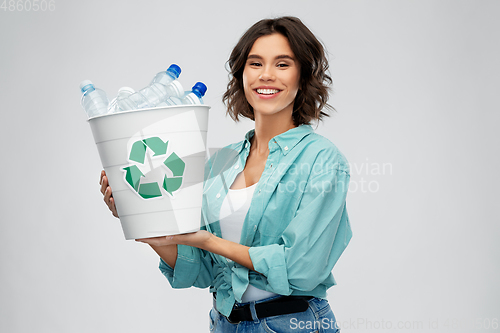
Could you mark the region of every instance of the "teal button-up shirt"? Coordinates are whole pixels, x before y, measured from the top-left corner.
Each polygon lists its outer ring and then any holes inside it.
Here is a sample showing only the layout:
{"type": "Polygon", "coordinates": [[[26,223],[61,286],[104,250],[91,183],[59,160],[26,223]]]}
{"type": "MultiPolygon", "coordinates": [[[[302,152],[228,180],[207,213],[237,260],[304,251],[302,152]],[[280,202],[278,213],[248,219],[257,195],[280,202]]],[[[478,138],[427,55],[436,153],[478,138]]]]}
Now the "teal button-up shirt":
{"type": "MultiPolygon", "coordinates": [[[[261,289],[283,295],[308,295],[326,299],[326,290],[336,284],[331,271],[352,237],[352,233],[346,208],[346,198],[350,176],[349,166],[346,159],[333,143],[313,131],[311,125],[301,125],[274,137],[268,142],[269,153],[264,170],[255,191],[243,225],[240,243],[250,247],[249,252],[255,271],[250,270],[221,256],[190,246],[178,245],[178,256],[174,270],[160,259],[160,269],[174,288],[185,288],[193,286],[203,288],[210,287],[210,292],[217,292],[217,308],[224,315],[229,316],[235,301],[241,302],[241,298],[249,283],[261,289]]],[[[219,221],[220,208],[228,190],[238,174],[244,169],[250,150],[250,140],[254,133],[252,129],[245,136],[244,140],[221,149],[206,163],[202,213],[202,223],[207,230],[220,237],[221,233],[219,221]]]]}

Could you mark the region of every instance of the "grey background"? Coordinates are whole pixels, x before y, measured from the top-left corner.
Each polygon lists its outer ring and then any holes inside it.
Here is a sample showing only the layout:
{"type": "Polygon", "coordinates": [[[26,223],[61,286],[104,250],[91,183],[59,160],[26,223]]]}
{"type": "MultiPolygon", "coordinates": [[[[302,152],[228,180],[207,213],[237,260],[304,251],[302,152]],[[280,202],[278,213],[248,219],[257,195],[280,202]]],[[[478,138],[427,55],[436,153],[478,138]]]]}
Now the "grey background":
{"type": "Polygon", "coordinates": [[[208,147],[220,147],[239,140],[253,125],[249,120],[235,125],[226,114],[220,98],[228,81],[224,63],[241,34],[258,19],[288,14],[299,16],[327,46],[335,89],[330,102],[338,111],[316,129],[339,147],[351,163],[352,181],[347,204],[355,236],[333,271],[339,285],[329,290],[330,302],[344,332],[470,332],[497,331],[500,293],[498,191],[498,150],[500,51],[500,1],[367,1],[120,1],[55,1],[55,11],[9,11],[9,0],[0,11],[0,86],[2,162],[0,166],[0,332],[208,332],[208,312],[212,302],[207,290],[173,290],[157,268],[158,258],[146,245],[124,240],[118,220],[113,218],[102,201],[98,183],[101,166],[86,118],[79,104],[78,82],[88,78],[113,96],[121,86],[144,87],[156,73],[176,61],[184,70],[180,80],[186,87],[201,79],[209,88],[205,101],[211,106],[208,147]]]}

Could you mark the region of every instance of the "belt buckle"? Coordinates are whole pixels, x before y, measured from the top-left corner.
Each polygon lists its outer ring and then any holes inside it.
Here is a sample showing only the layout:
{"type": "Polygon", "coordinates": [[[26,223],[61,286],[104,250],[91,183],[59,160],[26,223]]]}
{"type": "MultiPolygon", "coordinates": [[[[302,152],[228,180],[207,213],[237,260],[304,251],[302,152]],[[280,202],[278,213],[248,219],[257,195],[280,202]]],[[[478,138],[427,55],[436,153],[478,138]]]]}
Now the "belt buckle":
{"type": "Polygon", "coordinates": [[[237,320],[233,318],[237,317],[241,318],[241,316],[238,316],[237,313],[239,309],[238,305],[235,305],[232,310],[230,314],[226,318],[229,323],[236,325],[240,323],[241,323],[242,320],[237,320]],[[232,317],[233,319],[230,318],[232,317]]]}

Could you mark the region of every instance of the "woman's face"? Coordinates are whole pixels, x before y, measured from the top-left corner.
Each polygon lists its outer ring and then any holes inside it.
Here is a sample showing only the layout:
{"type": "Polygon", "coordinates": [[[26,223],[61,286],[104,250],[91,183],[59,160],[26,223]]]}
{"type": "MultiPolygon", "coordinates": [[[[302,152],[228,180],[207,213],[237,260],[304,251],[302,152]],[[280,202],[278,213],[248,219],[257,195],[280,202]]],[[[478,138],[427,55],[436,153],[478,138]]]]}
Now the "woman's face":
{"type": "Polygon", "coordinates": [[[245,95],[249,103],[253,108],[255,116],[259,113],[263,115],[287,114],[291,117],[293,110],[293,104],[299,88],[300,70],[299,65],[291,49],[287,38],[280,34],[276,33],[271,35],[262,36],[255,41],[249,53],[243,72],[243,83],[245,95]]]}

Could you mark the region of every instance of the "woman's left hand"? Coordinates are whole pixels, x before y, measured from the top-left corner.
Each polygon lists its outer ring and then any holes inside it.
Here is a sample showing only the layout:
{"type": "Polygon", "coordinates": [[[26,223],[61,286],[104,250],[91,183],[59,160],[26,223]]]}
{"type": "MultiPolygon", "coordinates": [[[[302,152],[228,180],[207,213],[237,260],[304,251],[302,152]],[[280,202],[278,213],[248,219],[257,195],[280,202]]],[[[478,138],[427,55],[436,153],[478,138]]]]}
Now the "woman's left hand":
{"type": "Polygon", "coordinates": [[[140,239],[136,239],[136,241],[146,243],[152,246],[163,246],[172,245],[176,244],[187,245],[204,249],[207,245],[211,238],[214,237],[211,233],[205,230],[201,230],[194,232],[190,233],[167,236],[140,239]]]}

